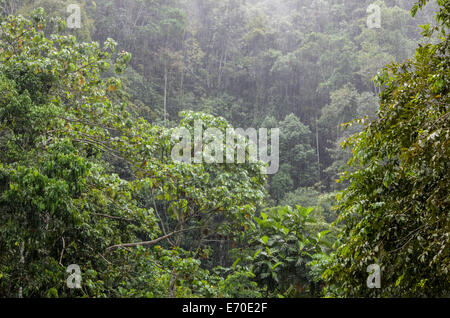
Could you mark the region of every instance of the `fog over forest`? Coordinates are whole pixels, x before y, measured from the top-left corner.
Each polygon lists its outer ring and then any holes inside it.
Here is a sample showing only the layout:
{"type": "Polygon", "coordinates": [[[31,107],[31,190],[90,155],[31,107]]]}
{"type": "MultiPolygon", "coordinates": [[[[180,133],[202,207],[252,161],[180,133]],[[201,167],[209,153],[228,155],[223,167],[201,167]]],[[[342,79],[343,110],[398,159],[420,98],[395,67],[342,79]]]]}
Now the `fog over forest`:
{"type": "Polygon", "coordinates": [[[223,298],[420,297],[449,297],[450,248],[449,169],[449,0],[15,0],[0,0],[0,297],[223,298]]]}

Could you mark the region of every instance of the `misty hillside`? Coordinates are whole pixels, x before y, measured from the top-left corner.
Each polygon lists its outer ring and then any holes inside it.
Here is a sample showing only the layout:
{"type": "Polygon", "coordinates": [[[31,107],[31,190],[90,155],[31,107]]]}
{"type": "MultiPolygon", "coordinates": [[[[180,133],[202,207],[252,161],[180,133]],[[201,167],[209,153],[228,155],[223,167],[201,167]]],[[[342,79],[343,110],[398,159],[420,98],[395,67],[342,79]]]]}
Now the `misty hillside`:
{"type": "Polygon", "coordinates": [[[448,297],[450,261],[449,169],[449,1],[417,0],[55,0],[0,0],[0,297],[174,297],[255,298],[290,297],[448,297]],[[368,267],[381,271],[382,281],[376,273],[371,286],[368,267]]]}

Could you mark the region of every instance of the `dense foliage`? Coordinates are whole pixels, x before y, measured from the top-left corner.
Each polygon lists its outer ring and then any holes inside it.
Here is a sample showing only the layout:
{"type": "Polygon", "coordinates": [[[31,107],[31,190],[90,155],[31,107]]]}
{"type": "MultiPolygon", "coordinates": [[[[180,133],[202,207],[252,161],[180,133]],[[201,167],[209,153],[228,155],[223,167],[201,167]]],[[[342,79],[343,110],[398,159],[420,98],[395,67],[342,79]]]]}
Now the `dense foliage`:
{"type": "Polygon", "coordinates": [[[398,296],[439,297],[449,295],[450,248],[449,169],[449,1],[376,0],[383,18],[380,28],[367,27],[369,0],[125,0],[80,0],[81,28],[67,28],[67,6],[75,1],[55,0],[0,0],[0,297],[375,297],[398,296]],[[213,128],[223,134],[230,128],[280,128],[280,166],[276,175],[261,175],[262,161],[245,164],[192,163],[173,160],[177,131],[187,131],[194,142],[185,152],[195,154],[194,125],[201,121],[201,129],[213,128]],[[379,264],[383,273],[381,289],[367,288],[367,265],[379,264]],[[68,265],[79,264],[82,276],[81,289],[67,288],[68,265]],[[436,12],[437,24],[428,23],[436,12]]]}
{"type": "MultiPolygon", "coordinates": [[[[341,238],[341,244],[333,261],[333,267],[327,270],[327,275],[339,293],[351,296],[447,296],[450,289],[449,275],[450,263],[449,164],[449,141],[450,123],[449,119],[450,59],[447,29],[449,22],[449,5],[442,7],[439,15],[441,44],[433,45],[429,44],[419,47],[414,58],[400,64],[392,64],[379,74],[378,81],[383,87],[378,118],[365,123],[364,130],[347,141],[353,148],[353,156],[349,163],[359,168],[355,172],[346,174],[351,184],[343,193],[340,207],[343,212],[341,218],[345,223],[341,238]],[[383,288],[377,291],[365,289],[360,282],[364,280],[364,269],[373,262],[383,265],[383,288]]],[[[428,25],[424,32],[429,35],[432,31],[428,25]]]]}
{"type": "MultiPolygon", "coordinates": [[[[75,263],[83,268],[85,288],[77,293],[92,296],[154,296],[227,295],[218,286],[213,290],[208,272],[199,270],[200,261],[188,256],[180,247],[180,233],[193,230],[199,235],[208,228],[208,218],[221,215],[233,225],[238,225],[244,214],[254,213],[255,206],[263,199],[262,177],[256,165],[231,165],[216,167],[171,162],[169,154],[171,148],[170,129],[150,125],[144,120],[132,120],[124,105],[113,103],[107,95],[120,87],[120,79],[113,77],[100,78],[100,72],[108,70],[113,59],[116,72],[121,72],[132,56],[127,52],[115,53],[115,43],[108,39],[101,50],[97,43],[77,43],[75,37],[53,35],[48,40],[42,31],[46,26],[41,11],[35,11],[32,22],[22,17],[8,17],[2,25],[1,104],[2,140],[1,189],[1,296],[65,296],[71,294],[65,285],[66,266],[75,263]],[[157,246],[155,250],[126,249],[130,245],[155,245],[162,229],[165,238],[173,236],[176,243],[170,251],[157,246]],[[166,224],[158,217],[157,206],[164,206],[171,221],[166,224]],[[127,176],[121,178],[114,170],[127,176]]],[[[206,124],[228,127],[225,121],[215,123],[206,115],[187,114],[181,124],[187,126],[192,116],[200,116],[206,124]]],[[[203,247],[200,238],[197,250],[203,247]]]]}

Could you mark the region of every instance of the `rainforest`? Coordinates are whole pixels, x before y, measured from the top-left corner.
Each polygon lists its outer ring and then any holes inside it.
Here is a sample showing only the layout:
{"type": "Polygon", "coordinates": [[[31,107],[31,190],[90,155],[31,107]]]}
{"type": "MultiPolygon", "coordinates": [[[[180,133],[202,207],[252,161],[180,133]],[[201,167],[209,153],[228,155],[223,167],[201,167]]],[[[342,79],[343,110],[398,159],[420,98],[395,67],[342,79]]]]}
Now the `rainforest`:
{"type": "Polygon", "coordinates": [[[450,57],[449,46],[450,0],[25,0],[0,0],[0,298],[277,298],[404,297],[445,298],[450,296],[450,202],[449,190],[450,100],[450,57]]]}

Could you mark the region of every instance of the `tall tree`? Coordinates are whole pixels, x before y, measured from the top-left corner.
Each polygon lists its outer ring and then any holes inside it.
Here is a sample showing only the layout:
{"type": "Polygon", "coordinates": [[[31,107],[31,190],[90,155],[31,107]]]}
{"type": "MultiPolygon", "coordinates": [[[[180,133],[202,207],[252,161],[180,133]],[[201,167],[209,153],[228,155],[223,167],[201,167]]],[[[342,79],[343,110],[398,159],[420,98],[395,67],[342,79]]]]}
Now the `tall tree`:
{"type": "MultiPolygon", "coordinates": [[[[449,149],[450,122],[449,117],[450,63],[448,30],[450,21],[450,7],[448,1],[438,1],[440,5],[436,27],[426,26],[424,34],[429,37],[436,30],[442,41],[438,44],[419,45],[414,58],[401,64],[390,64],[377,79],[382,88],[381,103],[377,119],[366,122],[364,130],[346,142],[353,147],[353,156],[350,163],[358,169],[346,175],[351,185],[341,194],[340,207],[343,212],[340,218],[344,223],[339,245],[330,268],[324,273],[332,287],[331,291],[343,296],[416,296],[425,297],[448,296],[450,289],[448,277],[450,268],[450,242],[449,149]],[[370,289],[366,287],[367,267],[372,264],[379,264],[381,268],[381,289],[370,289]]],[[[413,8],[413,15],[427,1],[418,1],[413,8]]]]}

